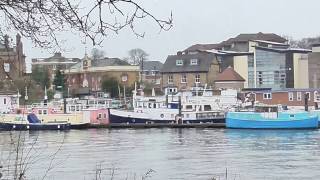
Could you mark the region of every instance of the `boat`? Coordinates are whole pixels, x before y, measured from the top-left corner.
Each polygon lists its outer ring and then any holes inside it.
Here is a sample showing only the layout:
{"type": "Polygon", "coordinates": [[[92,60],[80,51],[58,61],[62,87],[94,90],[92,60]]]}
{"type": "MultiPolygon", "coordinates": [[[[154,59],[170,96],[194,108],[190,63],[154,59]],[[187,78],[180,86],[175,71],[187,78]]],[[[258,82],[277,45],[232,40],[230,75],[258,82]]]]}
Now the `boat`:
{"type": "Polygon", "coordinates": [[[317,115],[304,111],[280,111],[278,106],[265,105],[263,106],[256,106],[253,111],[228,112],[226,118],[226,128],[249,129],[301,129],[318,128],[318,119],[317,115]]]}
{"type": "Polygon", "coordinates": [[[70,123],[62,122],[51,122],[45,123],[41,122],[35,114],[31,113],[32,114],[25,115],[23,114],[15,115],[14,121],[6,121],[6,116],[10,116],[10,114],[2,115],[1,117],[0,126],[0,130],[69,130],[71,126],[70,123]]]}
{"type": "Polygon", "coordinates": [[[180,96],[152,97],[137,96],[134,90],[132,100],[133,100],[131,109],[109,109],[109,120],[110,124],[157,124],[178,124],[211,123],[225,123],[225,111],[217,106],[219,104],[208,97],[182,97],[180,96]]]}

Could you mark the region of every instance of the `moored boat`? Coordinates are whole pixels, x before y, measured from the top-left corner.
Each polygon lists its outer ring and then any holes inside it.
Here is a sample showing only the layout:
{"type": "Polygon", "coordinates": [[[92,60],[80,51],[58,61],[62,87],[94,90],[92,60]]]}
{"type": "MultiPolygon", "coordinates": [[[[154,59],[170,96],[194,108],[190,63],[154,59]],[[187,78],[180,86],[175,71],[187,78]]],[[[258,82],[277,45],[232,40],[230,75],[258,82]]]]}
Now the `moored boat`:
{"type": "Polygon", "coordinates": [[[226,128],[251,129],[299,129],[318,128],[318,116],[305,111],[296,112],[292,111],[278,111],[278,106],[262,106],[260,107],[255,107],[255,111],[247,112],[228,112],[226,118],[226,128]]]}
{"type": "Polygon", "coordinates": [[[55,122],[45,123],[41,122],[35,114],[31,114],[25,115],[21,114],[15,115],[14,120],[6,121],[6,116],[10,116],[10,114],[6,115],[3,115],[1,119],[0,126],[0,130],[66,130],[70,129],[70,123],[62,122],[55,122]]]}

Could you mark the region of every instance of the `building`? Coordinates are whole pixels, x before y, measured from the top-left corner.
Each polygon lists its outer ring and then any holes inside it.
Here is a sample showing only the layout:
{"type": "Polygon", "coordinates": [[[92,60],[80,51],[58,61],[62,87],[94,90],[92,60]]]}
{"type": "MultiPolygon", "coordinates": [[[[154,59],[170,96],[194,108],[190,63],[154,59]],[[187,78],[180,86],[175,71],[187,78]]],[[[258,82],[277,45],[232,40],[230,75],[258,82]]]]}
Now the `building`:
{"type": "Polygon", "coordinates": [[[158,61],[145,61],[140,65],[141,71],[141,77],[143,82],[145,83],[145,82],[155,86],[156,87],[160,87],[161,83],[161,74],[160,72],[164,64],[158,61]]]}
{"type": "Polygon", "coordinates": [[[305,104],[304,98],[306,93],[308,96],[308,106],[314,106],[315,102],[319,102],[320,98],[319,97],[320,89],[293,89],[273,90],[270,88],[259,88],[257,89],[244,89],[243,91],[248,97],[248,93],[249,94],[253,96],[255,101],[261,103],[271,105],[278,105],[276,104],[292,107],[303,107],[305,104]]]}
{"type": "Polygon", "coordinates": [[[286,39],[276,34],[272,33],[266,33],[258,32],[260,33],[244,34],[240,34],[235,37],[229,39],[216,44],[196,44],[191,46],[184,50],[185,51],[206,50],[214,50],[212,49],[219,50],[229,51],[244,52],[250,52],[250,48],[252,47],[252,42],[256,40],[265,41],[275,42],[278,43],[286,43],[287,41],[286,39]]]}
{"type": "Polygon", "coordinates": [[[116,58],[107,58],[92,60],[86,54],[85,57],[78,63],[65,70],[64,72],[67,77],[67,80],[69,93],[76,96],[85,94],[86,95],[93,94],[97,96],[103,96],[102,83],[105,79],[113,78],[119,82],[119,86],[133,87],[135,82],[139,82],[139,74],[140,68],[137,66],[131,65],[124,61],[120,59],[116,58]]]}
{"type": "Polygon", "coordinates": [[[234,89],[240,91],[244,88],[244,85],[245,79],[235,71],[234,70],[230,65],[228,68],[227,68],[217,75],[217,77],[215,81],[215,87],[221,89],[234,89]]]}
{"type": "Polygon", "coordinates": [[[223,70],[229,66],[233,67],[234,70],[245,79],[244,86],[246,88],[271,88],[275,89],[298,88],[309,88],[308,57],[309,50],[292,48],[288,45],[286,40],[280,36],[272,33],[258,33],[254,34],[241,34],[233,38],[231,38],[218,44],[196,45],[189,47],[184,51],[193,52],[198,48],[210,52],[216,51],[220,53],[221,70],[223,70]]]}
{"type": "Polygon", "coordinates": [[[220,66],[217,58],[214,53],[206,52],[198,52],[194,53],[182,52],[178,52],[177,55],[172,55],[168,56],[163,66],[161,71],[162,77],[162,87],[165,93],[174,93],[180,91],[192,90],[196,88],[201,89],[206,86],[210,87],[214,86],[214,81],[220,71],[220,66]]]}
{"type": "Polygon", "coordinates": [[[320,52],[320,43],[316,44],[313,44],[312,47],[312,51],[313,52],[309,53],[308,67],[309,67],[309,84],[310,88],[320,88],[320,52]]]}
{"type": "Polygon", "coordinates": [[[55,72],[56,70],[60,70],[63,71],[68,69],[72,66],[80,62],[81,60],[78,58],[67,58],[63,56],[62,55],[59,51],[52,56],[53,57],[45,58],[36,58],[32,59],[32,70],[33,72],[37,70],[38,69],[43,70],[47,70],[50,78],[49,78],[52,83],[53,81],[55,76],[55,72]]]}
{"type": "Polygon", "coordinates": [[[3,113],[11,113],[15,110],[14,109],[19,107],[19,98],[17,97],[20,97],[17,92],[11,91],[0,91],[0,114],[3,113]]]}
{"type": "Polygon", "coordinates": [[[26,64],[25,59],[26,57],[23,52],[23,44],[21,40],[21,37],[18,33],[16,36],[16,41],[15,46],[11,47],[9,41],[9,37],[5,36],[3,44],[0,44],[0,79],[3,80],[10,79],[8,80],[13,80],[20,77],[24,76],[26,72],[26,64]]]}

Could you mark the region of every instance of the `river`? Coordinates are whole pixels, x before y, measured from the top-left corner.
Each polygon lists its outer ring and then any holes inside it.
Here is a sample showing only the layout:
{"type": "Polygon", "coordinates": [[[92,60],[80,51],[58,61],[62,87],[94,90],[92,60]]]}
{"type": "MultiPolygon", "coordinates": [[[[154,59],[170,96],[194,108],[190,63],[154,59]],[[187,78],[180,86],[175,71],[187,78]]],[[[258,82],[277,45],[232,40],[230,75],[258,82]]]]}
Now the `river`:
{"type": "MultiPolygon", "coordinates": [[[[64,132],[54,131],[25,132],[0,132],[0,148],[1,152],[0,156],[4,175],[8,162],[8,156],[15,146],[11,142],[11,137],[15,142],[20,133],[24,140],[23,146],[24,152],[23,157],[27,157],[29,164],[25,175],[29,179],[42,179],[46,174],[45,179],[69,180],[74,179],[113,179],[142,179],[141,176],[151,180],[180,179],[194,180],[225,179],[235,180],[262,179],[320,179],[320,130],[241,130],[219,129],[104,129],[72,130],[64,132]]],[[[12,160],[14,155],[10,155],[12,160]]]]}

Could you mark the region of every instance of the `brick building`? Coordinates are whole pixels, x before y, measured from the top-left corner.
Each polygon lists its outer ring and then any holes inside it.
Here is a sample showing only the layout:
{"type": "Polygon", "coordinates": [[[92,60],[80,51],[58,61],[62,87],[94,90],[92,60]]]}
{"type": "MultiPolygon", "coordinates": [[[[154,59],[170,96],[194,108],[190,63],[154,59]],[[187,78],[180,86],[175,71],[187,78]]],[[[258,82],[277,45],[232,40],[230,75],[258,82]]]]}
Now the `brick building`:
{"type": "Polygon", "coordinates": [[[219,89],[234,89],[240,91],[241,91],[242,88],[244,88],[244,83],[245,79],[238,74],[230,65],[228,68],[227,68],[217,75],[217,77],[215,81],[215,87],[219,89]]]}
{"type": "Polygon", "coordinates": [[[23,52],[23,44],[21,40],[21,37],[18,33],[16,36],[16,41],[15,46],[10,46],[9,40],[9,36],[5,36],[3,44],[0,44],[0,79],[2,80],[11,79],[15,79],[24,76],[26,72],[26,64],[25,59],[26,57],[23,52]]]}
{"type": "Polygon", "coordinates": [[[298,107],[303,107],[304,105],[304,100],[305,94],[308,94],[308,105],[310,106],[314,106],[315,102],[319,102],[320,89],[295,89],[277,90],[273,90],[266,88],[268,89],[263,89],[259,90],[255,89],[244,89],[243,91],[245,95],[251,94],[253,98],[254,97],[255,101],[265,104],[274,105],[280,104],[283,105],[298,107]]]}
{"type": "Polygon", "coordinates": [[[99,94],[103,92],[101,87],[103,80],[113,78],[118,81],[120,86],[127,86],[125,87],[133,86],[135,82],[139,82],[139,66],[131,65],[124,61],[120,59],[116,58],[107,58],[92,60],[86,55],[81,61],[68,69],[64,71],[66,76],[69,90],[72,95],[87,94],[99,94]]]}
{"type": "Polygon", "coordinates": [[[167,93],[174,93],[180,91],[187,91],[192,90],[195,88],[202,89],[206,84],[209,88],[214,85],[214,81],[218,74],[220,69],[219,63],[217,58],[214,53],[204,52],[188,53],[178,52],[177,55],[172,55],[168,56],[163,66],[161,71],[162,77],[162,86],[163,90],[167,93]]]}

